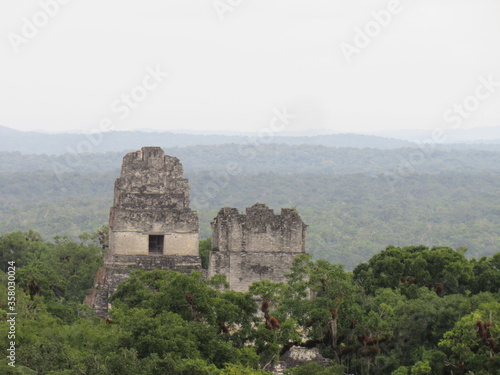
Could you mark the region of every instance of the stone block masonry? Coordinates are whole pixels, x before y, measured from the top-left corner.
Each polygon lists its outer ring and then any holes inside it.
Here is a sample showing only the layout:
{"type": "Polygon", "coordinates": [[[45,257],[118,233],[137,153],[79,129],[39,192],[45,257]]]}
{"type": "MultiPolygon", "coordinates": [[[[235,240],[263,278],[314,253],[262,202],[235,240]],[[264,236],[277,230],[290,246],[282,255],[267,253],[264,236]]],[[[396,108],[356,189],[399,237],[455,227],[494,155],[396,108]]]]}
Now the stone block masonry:
{"type": "MultiPolygon", "coordinates": [[[[109,228],[109,248],[102,267],[95,276],[94,287],[85,299],[85,303],[95,310],[96,315],[106,317],[110,308],[109,299],[117,289],[119,284],[126,279],[133,270],[147,270],[162,269],[189,273],[194,270],[201,270],[201,262],[199,254],[199,229],[198,216],[190,207],[188,180],[183,177],[183,166],[177,158],[166,155],[160,147],[145,147],[138,151],[129,153],[124,156],[120,176],[115,183],[113,206],[110,211],[109,228]]],[[[246,292],[254,281],[268,280],[274,282],[284,282],[295,256],[305,252],[306,227],[295,209],[282,209],[278,216],[264,204],[257,203],[241,215],[236,208],[222,208],[212,223],[212,245],[219,250],[210,253],[208,277],[218,274],[225,275],[232,290],[246,292]]]]}
{"type": "Polygon", "coordinates": [[[178,159],[164,154],[163,150],[158,147],[146,147],[139,151],[127,154],[124,158],[120,178],[116,179],[114,197],[114,205],[111,209],[110,216],[110,250],[111,254],[134,255],[148,255],[155,252],[165,255],[175,255],[198,256],[198,243],[199,227],[197,214],[189,208],[189,191],[188,180],[183,178],[183,167],[178,159]],[[158,242],[156,250],[151,247],[154,241],[158,242]]]}
{"type": "Polygon", "coordinates": [[[199,234],[198,214],[189,208],[189,189],[188,180],[183,177],[183,166],[177,158],[166,155],[160,147],[145,147],[138,151],[129,153],[124,157],[120,176],[115,183],[113,206],[110,211],[110,230],[109,249],[106,255],[103,268],[97,273],[94,283],[94,288],[86,298],[85,303],[92,307],[98,316],[106,316],[109,309],[108,299],[116,290],[120,282],[126,279],[131,271],[138,269],[144,270],[163,269],[189,273],[193,270],[201,270],[201,262],[198,248],[199,234]]]}
{"type": "Polygon", "coordinates": [[[208,277],[218,274],[225,275],[231,289],[237,291],[246,292],[251,284],[256,281],[267,280],[274,282],[285,282],[285,275],[290,272],[290,268],[294,259],[298,254],[305,253],[307,224],[306,226],[295,209],[282,209],[281,214],[277,215],[264,204],[258,203],[247,209],[245,214],[240,214],[236,208],[222,208],[212,223],[212,246],[217,250],[210,253],[208,277]]]}

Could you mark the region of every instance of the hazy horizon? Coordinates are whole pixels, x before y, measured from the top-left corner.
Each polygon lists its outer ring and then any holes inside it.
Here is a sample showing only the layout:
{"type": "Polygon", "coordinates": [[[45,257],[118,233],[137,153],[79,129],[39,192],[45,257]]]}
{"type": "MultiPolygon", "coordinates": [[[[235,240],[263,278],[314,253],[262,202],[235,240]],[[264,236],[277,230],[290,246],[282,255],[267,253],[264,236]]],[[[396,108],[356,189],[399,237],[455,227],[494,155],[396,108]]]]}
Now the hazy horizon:
{"type": "Polygon", "coordinates": [[[19,130],[54,132],[147,129],[174,131],[258,132],[273,125],[286,132],[372,133],[398,130],[460,130],[498,126],[500,122],[500,50],[494,47],[500,39],[500,3],[491,0],[431,1],[357,1],[328,3],[318,0],[283,0],[271,3],[262,0],[253,2],[201,1],[192,2],[151,0],[141,3],[110,1],[104,3],[94,0],[75,2],[58,0],[34,2],[24,0],[0,4],[0,19],[2,26],[0,73],[0,125],[19,130]]]}

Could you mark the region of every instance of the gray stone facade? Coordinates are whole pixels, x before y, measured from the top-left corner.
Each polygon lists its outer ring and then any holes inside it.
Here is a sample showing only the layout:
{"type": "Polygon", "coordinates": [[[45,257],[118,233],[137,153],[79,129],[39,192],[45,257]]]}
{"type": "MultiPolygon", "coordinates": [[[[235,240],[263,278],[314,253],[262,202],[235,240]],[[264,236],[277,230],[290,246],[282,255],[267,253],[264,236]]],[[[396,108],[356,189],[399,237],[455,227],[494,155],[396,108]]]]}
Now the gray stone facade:
{"type": "Polygon", "coordinates": [[[284,354],[280,358],[279,362],[270,369],[274,375],[280,375],[284,374],[284,371],[306,364],[309,362],[316,362],[325,367],[326,367],[330,364],[330,360],[322,356],[318,348],[314,348],[310,349],[302,347],[293,346],[284,354]]]}
{"type": "MultiPolygon", "coordinates": [[[[199,254],[199,229],[198,216],[190,207],[188,179],[183,178],[183,167],[178,159],[167,155],[158,147],[145,147],[138,151],[129,153],[124,157],[120,176],[115,183],[113,206],[110,211],[109,247],[103,266],[96,275],[93,288],[84,302],[95,310],[96,315],[105,317],[109,309],[109,298],[134,269],[151,270],[156,269],[173,270],[188,273],[194,270],[201,270],[201,262],[199,254]]],[[[232,290],[247,291],[250,284],[256,281],[265,280],[280,282],[285,280],[284,275],[290,272],[290,267],[295,256],[305,252],[306,227],[295,209],[282,209],[278,216],[265,205],[259,203],[247,209],[245,214],[240,214],[236,208],[222,208],[212,223],[212,245],[219,250],[210,253],[208,277],[218,274],[225,275],[232,290]]]]}
{"type": "Polygon", "coordinates": [[[139,151],[127,154],[124,158],[120,177],[115,181],[114,204],[110,213],[110,253],[126,255],[151,255],[150,242],[153,236],[163,236],[156,252],[166,255],[198,256],[198,245],[199,227],[197,214],[189,208],[189,191],[188,180],[183,177],[183,167],[178,159],[164,154],[163,150],[158,147],[146,147],[139,151]]]}
{"type": "Polygon", "coordinates": [[[295,256],[305,252],[307,228],[295,209],[282,209],[281,214],[277,215],[264,204],[258,203],[247,209],[245,214],[240,214],[236,208],[222,208],[212,223],[212,246],[217,250],[210,253],[208,277],[218,274],[225,275],[231,289],[244,292],[248,291],[248,287],[255,281],[268,280],[272,282],[285,282],[285,274],[289,273],[291,265],[295,256]]]}
{"type": "Polygon", "coordinates": [[[188,180],[183,177],[183,168],[178,159],[164,154],[160,147],[146,147],[136,152],[129,153],[124,157],[120,177],[115,181],[114,204],[110,211],[110,230],[109,249],[105,257],[104,266],[97,273],[94,284],[94,288],[86,298],[85,303],[93,308],[98,316],[106,316],[109,308],[108,299],[116,290],[119,283],[126,279],[131,271],[137,269],[148,270],[159,269],[174,270],[187,273],[201,268],[198,246],[199,238],[199,227],[197,214],[189,208],[189,191],[188,180]]]}

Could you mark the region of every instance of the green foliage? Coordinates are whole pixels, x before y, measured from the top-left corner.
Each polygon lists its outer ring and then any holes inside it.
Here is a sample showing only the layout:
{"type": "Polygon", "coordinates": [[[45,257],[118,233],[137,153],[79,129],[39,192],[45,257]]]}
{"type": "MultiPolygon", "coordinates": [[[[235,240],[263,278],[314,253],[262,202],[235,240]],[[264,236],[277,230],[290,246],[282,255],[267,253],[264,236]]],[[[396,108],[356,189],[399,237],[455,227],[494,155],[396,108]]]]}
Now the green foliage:
{"type": "Polygon", "coordinates": [[[136,271],[126,281],[121,284],[112,299],[114,306],[126,309],[138,308],[145,309],[151,309],[155,315],[167,311],[178,314],[182,319],[189,321],[206,322],[214,326],[225,325],[238,325],[244,329],[250,325],[256,309],[256,305],[249,294],[228,291],[224,293],[211,288],[209,282],[202,282],[202,275],[196,271],[189,275],[168,271],[155,270],[150,272],[136,271]]]}
{"type": "Polygon", "coordinates": [[[240,364],[227,364],[225,368],[221,370],[220,375],[270,375],[273,373],[269,372],[246,367],[240,364]]]}
{"type": "Polygon", "coordinates": [[[7,233],[0,236],[0,269],[6,273],[8,265],[7,262],[12,261],[16,262],[16,267],[22,267],[39,258],[41,253],[47,250],[46,247],[42,242],[39,234],[31,230],[25,232],[20,231],[12,233],[7,233]]]}
{"type": "Polygon", "coordinates": [[[403,366],[400,366],[398,369],[392,372],[392,375],[408,375],[408,371],[407,367],[403,366]]]}
{"type": "Polygon", "coordinates": [[[214,250],[212,249],[211,238],[206,238],[208,239],[200,240],[199,243],[199,252],[201,260],[201,264],[203,269],[208,269],[208,264],[210,251],[214,250]]]}
{"type": "Polygon", "coordinates": [[[373,293],[378,288],[400,288],[409,297],[418,295],[418,287],[427,287],[431,290],[435,291],[438,295],[462,293],[469,289],[469,285],[473,275],[473,265],[467,260],[462,252],[445,247],[435,247],[430,249],[424,246],[398,248],[390,245],[386,250],[372,257],[367,264],[363,263],[357,266],[354,270],[355,280],[360,282],[367,292],[373,293]]]}
{"type": "Polygon", "coordinates": [[[429,362],[418,361],[411,369],[410,374],[413,375],[431,375],[432,373],[432,369],[429,363],[429,362]]]}
{"type": "MultiPolygon", "coordinates": [[[[398,171],[402,161],[416,151],[411,149],[386,151],[325,148],[309,146],[262,145],[254,157],[246,158],[239,146],[229,145],[222,147],[194,147],[165,150],[182,160],[191,188],[191,204],[199,213],[202,239],[211,236],[210,223],[219,209],[225,205],[242,209],[262,200],[276,210],[294,205],[308,226],[308,251],[316,257],[344,265],[350,270],[390,244],[400,247],[409,244],[445,244],[454,248],[466,247],[468,257],[492,256],[498,250],[496,237],[500,229],[500,204],[496,192],[500,182],[498,150],[494,153],[483,153],[476,150],[448,151],[436,150],[415,172],[401,175],[398,171]],[[238,162],[238,172],[228,176],[227,160],[238,162]]],[[[64,164],[68,155],[55,158],[40,156],[0,153],[0,233],[32,228],[48,240],[57,235],[66,235],[74,239],[83,232],[90,233],[107,222],[112,201],[114,181],[118,174],[123,153],[83,155],[79,167],[61,175],[53,172],[54,165],[64,164]]]]}
{"type": "Polygon", "coordinates": [[[484,291],[495,293],[500,292],[500,253],[496,253],[491,258],[483,257],[477,261],[474,258],[471,262],[473,269],[474,278],[471,283],[471,292],[477,293],[484,291]]]}
{"type": "Polygon", "coordinates": [[[285,371],[285,375],[344,375],[344,367],[336,365],[330,366],[325,368],[318,363],[314,362],[310,362],[303,365],[290,370],[285,371]]]}
{"type": "Polygon", "coordinates": [[[444,334],[439,346],[446,351],[451,362],[450,366],[457,368],[461,367],[475,373],[480,373],[483,371],[500,372],[500,303],[496,302],[490,302],[479,305],[479,309],[461,318],[452,329],[444,334]]]}
{"type": "Polygon", "coordinates": [[[49,243],[42,247],[43,251],[38,252],[26,266],[21,268],[17,274],[18,280],[18,284],[27,290],[30,290],[30,284],[36,283],[38,289],[37,293],[52,301],[62,298],[69,301],[77,302],[81,302],[86,294],[87,290],[92,287],[93,278],[102,261],[102,249],[94,245],[82,245],[72,242],[67,238],[59,238],[53,243],[49,243]]]}
{"type": "MultiPolygon", "coordinates": [[[[60,375],[164,375],[206,374],[211,375],[270,375],[268,371],[292,345],[316,348],[332,362],[327,368],[313,361],[286,372],[291,375],[319,374],[404,375],[494,374],[500,371],[500,309],[498,287],[499,256],[467,260],[463,251],[444,247],[390,247],[349,273],[340,265],[306,255],[297,255],[285,283],[274,283],[264,280],[252,284],[249,294],[229,290],[225,277],[217,275],[207,281],[199,271],[188,274],[160,270],[135,272],[121,284],[112,299],[111,322],[92,317],[90,309],[81,303],[102,260],[103,245],[95,235],[82,235],[77,243],[60,236],[53,242],[43,242],[35,232],[16,232],[0,235],[0,250],[5,257],[15,255],[18,262],[16,300],[16,369],[0,364],[1,374],[60,375]],[[272,318],[278,321],[279,326],[270,326],[267,321],[272,318]],[[441,292],[436,289],[436,283],[445,287],[441,292]]],[[[7,337],[7,292],[2,287],[0,297],[0,336],[7,337]]],[[[7,273],[0,272],[0,284],[7,285],[7,273]]]]}

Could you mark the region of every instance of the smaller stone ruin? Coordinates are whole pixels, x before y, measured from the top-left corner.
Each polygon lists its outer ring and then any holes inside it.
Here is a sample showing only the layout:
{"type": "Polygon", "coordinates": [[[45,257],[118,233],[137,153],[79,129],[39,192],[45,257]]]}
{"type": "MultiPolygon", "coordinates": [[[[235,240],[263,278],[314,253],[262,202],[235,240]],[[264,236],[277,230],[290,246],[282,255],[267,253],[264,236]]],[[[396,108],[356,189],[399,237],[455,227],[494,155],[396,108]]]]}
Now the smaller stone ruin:
{"type": "MultiPolygon", "coordinates": [[[[120,177],[115,182],[113,206],[110,211],[109,248],[102,268],[98,271],[94,281],[94,287],[83,301],[95,310],[96,315],[105,317],[110,307],[109,298],[117,289],[118,285],[128,277],[131,271],[138,269],[143,270],[163,269],[189,273],[194,270],[201,270],[201,262],[199,254],[199,226],[197,213],[190,209],[190,201],[188,180],[183,177],[183,166],[177,158],[166,155],[160,147],[145,147],[140,150],[126,154],[123,160],[120,177]]],[[[258,203],[246,210],[246,214],[240,214],[236,208],[222,208],[212,223],[212,246],[218,250],[210,253],[208,277],[218,274],[225,275],[232,290],[246,292],[254,281],[268,280],[272,282],[283,282],[296,255],[305,253],[306,227],[295,209],[282,209],[278,216],[264,204],[258,203]]]]}
{"type": "Polygon", "coordinates": [[[277,215],[264,204],[258,203],[247,209],[245,214],[240,214],[236,208],[224,208],[220,210],[212,223],[212,247],[217,250],[210,253],[208,277],[218,274],[225,275],[231,290],[246,292],[251,284],[256,281],[267,280],[274,282],[285,282],[285,275],[289,273],[293,260],[298,254],[305,253],[306,243],[306,226],[295,209],[281,208],[281,214],[277,215]]]}

